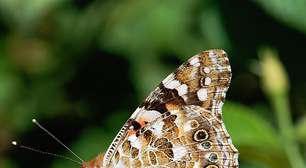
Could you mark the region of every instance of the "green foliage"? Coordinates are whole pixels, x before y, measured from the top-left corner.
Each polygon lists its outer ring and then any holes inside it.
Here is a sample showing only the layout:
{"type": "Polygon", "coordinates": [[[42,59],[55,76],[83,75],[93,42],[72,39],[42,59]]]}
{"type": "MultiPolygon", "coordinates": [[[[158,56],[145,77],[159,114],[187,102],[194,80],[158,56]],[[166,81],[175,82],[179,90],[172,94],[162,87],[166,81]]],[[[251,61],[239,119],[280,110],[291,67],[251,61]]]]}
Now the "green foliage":
{"type": "Polygon", "coordinates": [[[283,158],[286,158],[281,143],[280,138],[276,131],[268,121],[257,114],[257,108],[250,108],[236,103],[226,102],[224,109],[224,120],[226,125],[233,140],[234,144],[238,144],[238,149],[240,152],[240,157],[254,163],[261,163],[262,165],[256,167],[266,167],[264,165],[271,167],[284,167],[288,166],[288,162],[283,158]],[[272,160],[277,160],[281,158],[283,159],[277,163],[272,160]],[[259,154],[264,152],[264,155],[259,154]]]}
{"type": "Polygon", "coordinates": [[[306,1],[304,0],[256,0],[255,2],[262,6],[265,11],[270,14],[277,19],[285,23],[285,24],[294,28],[301,31],[301,32],[306,33],[306,24],[305,19],[306,15],[305,11],[306,1]]]}
{"type": "Polygon", "coordinates": [[[236,103],[227,102],[224,107],[224,118],[227,128],[228,126],[229,131],[233,137],[233,141],[242,146],[252,146],[260,148],[260,147],[267,148],[276,149],[280,149],[280,145],[279,138],[276,131],[268,121],[264,119],[256,113],[257,109],[253,109],[236,103]]]}
{"type": "Polygon", "coordinates": [[[297,129],[298,140],[299,140],[304,143],[306,143],[306,117],[304,116],[305,117],[301,118],[297,125],[296,131],[297,129]]]}

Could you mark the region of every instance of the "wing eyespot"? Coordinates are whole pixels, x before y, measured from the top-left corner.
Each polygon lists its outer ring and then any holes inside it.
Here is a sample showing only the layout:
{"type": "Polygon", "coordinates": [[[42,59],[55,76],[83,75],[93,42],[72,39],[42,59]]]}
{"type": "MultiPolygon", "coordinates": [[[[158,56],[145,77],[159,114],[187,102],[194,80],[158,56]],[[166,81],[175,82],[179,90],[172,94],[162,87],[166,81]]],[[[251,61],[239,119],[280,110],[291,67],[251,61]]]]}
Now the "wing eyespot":
{"type": "Polygon", "coordinates": [[[191,122],[190,120],[190,125],[192,129],[198,128],[200,125],[198,121],[196,120],[192,120],[191,122]]]}
{"type": "Polygon", "coordinates": [[[213,153],[210,153],[206,156],[208,161],[212,163],[216,163],[217,162],[219,157],[218,156],[216,153],[212,152],[213,153]]]}
{"type": "Polygon", "coordinates": [[[202,143],[201,142],[201,147],[206,150],[212,149],[211,148],[212,145],[210,141],[206,141],[202,143]]]}
{"type": "Polygon", "coordinates": [[[198,142],[202,141],[207,140],[209,136],[207,131],[203,129],[199,129],[201,130],[198,130],[194,133],[193,138],[194,140],[198,142]]]}

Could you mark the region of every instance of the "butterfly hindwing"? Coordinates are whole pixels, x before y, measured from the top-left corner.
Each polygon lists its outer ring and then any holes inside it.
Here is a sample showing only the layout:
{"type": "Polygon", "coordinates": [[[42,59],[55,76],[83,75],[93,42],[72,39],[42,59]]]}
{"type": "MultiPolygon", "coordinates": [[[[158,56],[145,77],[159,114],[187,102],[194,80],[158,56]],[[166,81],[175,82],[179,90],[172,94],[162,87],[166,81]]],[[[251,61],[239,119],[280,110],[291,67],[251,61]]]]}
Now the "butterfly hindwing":
{"type": "Polygon", "coordinates": [[[208,111],[198,106],[193,105],[179,106],[172,104],[167,104],[169,111],[165,113],[133,134],[124,138],[122,144],[115,153],[108,166],[111,167],[131,167],[135,168],[146,167],[152,167],[175,168],[179,167],[216,168],[227,168],[238,167],[237,158],[238,156],[236,148],[232,144],[230,138],[222,123],[208,111]]]}

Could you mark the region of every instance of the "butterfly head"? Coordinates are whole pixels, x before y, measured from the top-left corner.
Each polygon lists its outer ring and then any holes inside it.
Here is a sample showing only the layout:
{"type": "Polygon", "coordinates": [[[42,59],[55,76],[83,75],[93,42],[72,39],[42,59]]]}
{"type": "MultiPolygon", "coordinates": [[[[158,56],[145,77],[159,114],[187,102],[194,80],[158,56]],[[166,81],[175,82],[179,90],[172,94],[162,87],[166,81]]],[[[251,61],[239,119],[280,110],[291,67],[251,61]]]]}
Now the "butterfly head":
{"type": "Polygon", "coordinates": [[[99,154],[97,157],[87,162],[82,163],[82,164],[81,168],[102,168],[103,162],[103,160],[104,154],[99,154]]]}

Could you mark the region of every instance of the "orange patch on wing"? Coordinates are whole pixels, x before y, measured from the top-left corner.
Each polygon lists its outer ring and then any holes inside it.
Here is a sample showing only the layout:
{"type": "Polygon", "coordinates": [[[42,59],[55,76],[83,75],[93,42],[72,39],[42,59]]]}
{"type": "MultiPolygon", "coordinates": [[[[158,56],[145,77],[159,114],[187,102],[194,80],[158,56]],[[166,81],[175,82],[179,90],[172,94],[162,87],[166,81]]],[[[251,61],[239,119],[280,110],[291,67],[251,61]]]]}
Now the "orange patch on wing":
{"type": "Polygon", "coordinates": [[[136,131],[134,130],[130,130],[132,129],[128,130],[128,134],[127,132],[128,136],[130,136],[136,133],[136,131]]]}
{"type": "Polygon", "coordinates": [[[167,102],[166,107],[168,111],[174,110],[178,110],[179,108],[179,106],[174,104],[168,103],[167,102]]]}
{"type": "MultiPolygon", "coordinates": [[[[141,118],[140,118],[136,120],[140,125],[140,128],[139,129],[143,128],[146,124],[147,123],[146,120],[145,120],[141,118]]],[[[128,133],[129,136],[135,134],[137,130],[130,129],[129,128],[128,133]]]]}
{"type": "Polygon", "coordinates": [[[147,122],[145,119],[141,118],[140,117],[138,121],[137,121],[141,126],[142,129],[146,124],[147,122]]]}

